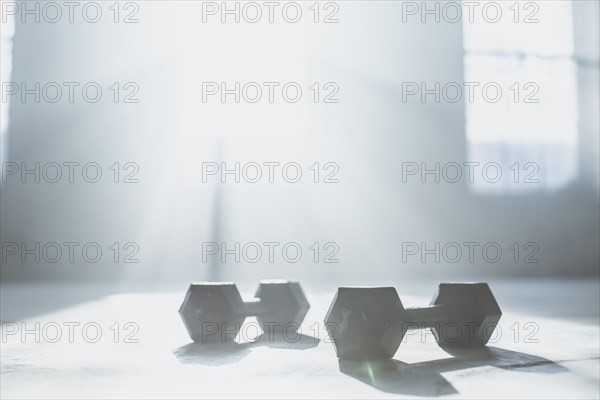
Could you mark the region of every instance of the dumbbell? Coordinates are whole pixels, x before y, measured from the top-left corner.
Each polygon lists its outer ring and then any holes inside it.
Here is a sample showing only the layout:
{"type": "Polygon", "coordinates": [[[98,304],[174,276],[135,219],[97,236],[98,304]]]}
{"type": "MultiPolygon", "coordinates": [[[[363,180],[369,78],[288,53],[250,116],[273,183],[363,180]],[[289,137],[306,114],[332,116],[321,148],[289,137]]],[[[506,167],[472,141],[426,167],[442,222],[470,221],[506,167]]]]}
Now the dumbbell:
{"type": "Polygon", "coordinates": [[[263,330],[271,335],[278,335],[296,332],[307,312],[310,306],[298,282],[278,280],[261,281],[255,294],[255,298],[247,302],[243,301],[235,284],[231,283],[191,283],[179,311],[181,317],[192,340],[196,342],[211,342],[232,340],[238,333],[244,320],[250,316],[255,316],[263,330]]]}
{"type": "Polygon", "coordinates": [[[342,359],[359,360],[384,359],[393,357],[408,330],[427,328],[431,329],[440,347],[477,347],[486,345],[494,330],[502,314],[500,309],[487,283],[441,283],[429,306],[417,308],[404,308],[394,287],[339,287],[325,318],[325,325],[338,357],[342,359]]]}

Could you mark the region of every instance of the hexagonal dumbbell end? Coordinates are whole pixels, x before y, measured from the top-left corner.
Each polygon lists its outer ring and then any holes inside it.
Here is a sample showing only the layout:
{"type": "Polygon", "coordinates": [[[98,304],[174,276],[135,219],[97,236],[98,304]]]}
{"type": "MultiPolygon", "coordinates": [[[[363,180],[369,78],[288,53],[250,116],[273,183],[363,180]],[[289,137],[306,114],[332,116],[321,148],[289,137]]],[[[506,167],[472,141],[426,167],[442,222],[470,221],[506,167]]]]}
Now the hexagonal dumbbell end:
{"type": "Polygon", "coordinates": [[[265,333],[278,336],[297,331],[300,326],[310,307],[310,305],[299,283],[295,281],[279,280],[262,280],[255,294],[256,298],[260,299],[262,312],[257,313],[257,319],[265,333]]]}
{"type": "Polygon", "coordinates": [[[404,308],[395,289],[391,287],[339,287],[325,318],[325,325],[338,357],[342,359],[361,360],[391,358],[396,352],[404,335],[400,322],[400,318],[404,308]]]}
{"type": "Polygon", "coordinates": [[[237,334],[245,318],[245,306],[235,284],[231,283],[191,283],[179,311],[181,317],[192,340],[204,343],[232,340],[237,334]]]}
{"type": "Polygon", "coordinates": [[[447,306],[451,311],[447,317],[431,328],[440,347],[477,347],[486,345],[501,317],[502,313],[487,283],[441,283],[430,304],[447,306]]]}

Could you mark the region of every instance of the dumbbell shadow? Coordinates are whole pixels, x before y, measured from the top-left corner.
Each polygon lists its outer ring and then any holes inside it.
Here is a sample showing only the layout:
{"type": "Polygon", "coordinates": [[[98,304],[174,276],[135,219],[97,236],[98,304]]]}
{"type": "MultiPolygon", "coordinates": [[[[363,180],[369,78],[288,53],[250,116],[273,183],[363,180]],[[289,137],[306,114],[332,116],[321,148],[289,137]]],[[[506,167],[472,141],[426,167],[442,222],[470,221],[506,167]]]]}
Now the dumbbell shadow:
{"type": "Polygon", "coordinates": [[[193,342],[177,348],[173,352],[174,356],[183,364],[192,364],[211,365],[216,366],[237,363],[247,356],[251,351],[251,343],[245,343],[230,342],[222,343],[207,343],[193,342]]]}
{"type": "Polygon", "coordinates": [[[264,346],[276,349],[304,350],[316,347],[319,343],[319,339],[308,335],[299,334],[291,339],[286,339],[274,336],[270,337],[265,333],[252,341],[239,343],[234,341],[221,343],[213,342],[193,342],[175,349],[173,353],[180,363],[185,364],[192,364],[211,365],[215,366],[232,364],[240,361],[251,353],[253,348],[264,346]]]}
{"type": "Polygon", "coordinates": [[[454,394],[458,393],[451,383],[444,378],[441,373],[487,366],[491,366],[507,370],[525,372],[548,373],[559,373],[567,371],[568,369],[552,361],[542,357],[493,347],[484,347],[475,349],[445,349],[453,358],[442,359],[412,364],[408,364],[394,359],[389,359],[373,361],[362,361],[338,360],[340,372],[359,380],[382,391],[391,393],[430,397],[454,394]]]}

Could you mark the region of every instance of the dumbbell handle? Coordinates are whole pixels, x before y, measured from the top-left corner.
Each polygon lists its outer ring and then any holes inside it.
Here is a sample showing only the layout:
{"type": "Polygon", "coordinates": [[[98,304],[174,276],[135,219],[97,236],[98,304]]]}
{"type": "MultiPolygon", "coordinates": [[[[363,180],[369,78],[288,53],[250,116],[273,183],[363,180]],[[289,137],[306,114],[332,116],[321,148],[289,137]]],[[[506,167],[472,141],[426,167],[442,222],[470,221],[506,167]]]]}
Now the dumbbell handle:
{"type": "Polygon", "coordinates": [[[433,305],[422,307],[406,308],[404,311],[406,320],[401,322],[408,328],[411,329],[432,328],[436,326],[436,324],[449,320],[455,309],[451,305],[433,305]]]}
{"type": "Polygon", "coordinates": [[[264,314],[268,312],[268,310],[263,303],[260,298],[254,298],[252,299],[244,302],[244,303],[246,310],[246,314],[249,316],[258,316],[264,314]]]}

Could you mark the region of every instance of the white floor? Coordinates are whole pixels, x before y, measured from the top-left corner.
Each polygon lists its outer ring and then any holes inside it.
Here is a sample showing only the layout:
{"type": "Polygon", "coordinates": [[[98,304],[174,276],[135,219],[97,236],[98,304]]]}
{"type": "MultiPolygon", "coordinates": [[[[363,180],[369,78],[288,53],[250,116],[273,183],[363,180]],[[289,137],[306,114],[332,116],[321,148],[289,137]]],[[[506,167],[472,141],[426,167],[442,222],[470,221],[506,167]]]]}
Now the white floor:
{"type": "MultiPolygon", "coordinates": [[[[36,314],[30,307],[27,317],[16,319],[20,297],[32,295],[26,290],[2,286],[2,338],[0,394],[2,398],[79,398],[84,397],[155,398],[219,397],[368,398],[416,396],[519,398],[599,398],[600,371],[597,282],[550,282],[539,283],[497,284],[492,286],[504,311],[495,340],[485,349],[449,354],[437,347],[431,334],[409,336],[401,346],[394,360],[369,363],[339,362],[325,336],[322,321],[333,293],[313,292],[308,294],[312,307],[302,328],[303,336],[295,343],[272,343],[267,339],[254,343],[211,346],[191,344],[177,312],[184,293],[135,293],[104,296],[88,292],[89,300],[69,305],[65,302],[56,309],[36,314]],[[535,303],[518,306],[525,301],[535,303]],[[30,331],[23,337],[24,328],[30,331]]],[[[405,304],[416,305],[428,302],[429,297],[403,296],[405,304]]],[[[61,296],[58,290],[52,297],[50,288],[43,291],[36,290],[54,301],[61,296]]],[[[253,321],[249,320],[245,332],[249,337],[255,334],[253,321]]]]}

